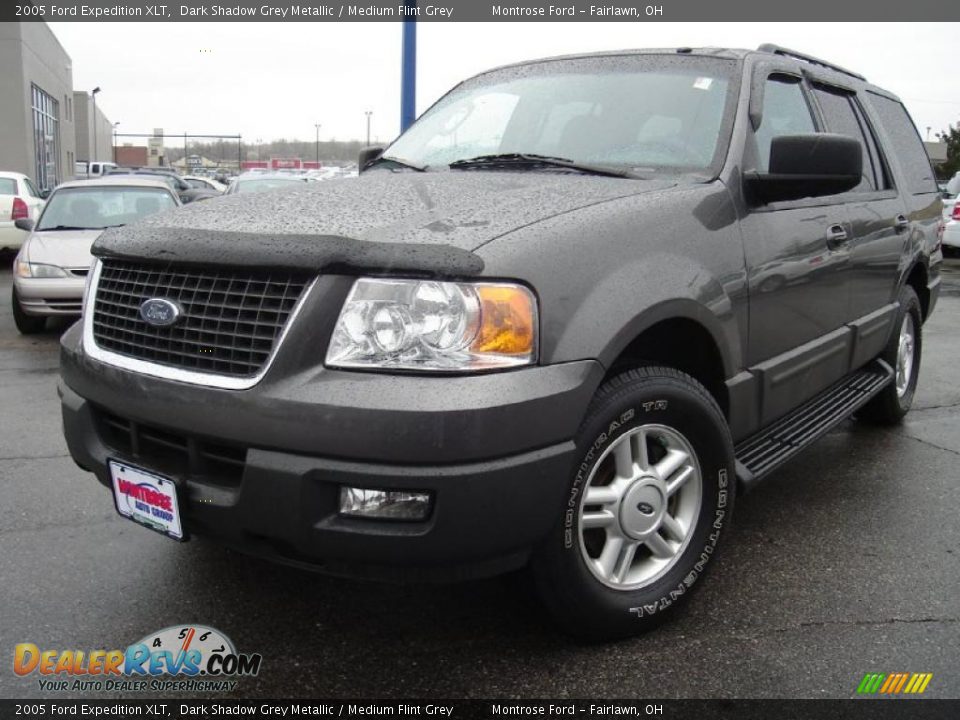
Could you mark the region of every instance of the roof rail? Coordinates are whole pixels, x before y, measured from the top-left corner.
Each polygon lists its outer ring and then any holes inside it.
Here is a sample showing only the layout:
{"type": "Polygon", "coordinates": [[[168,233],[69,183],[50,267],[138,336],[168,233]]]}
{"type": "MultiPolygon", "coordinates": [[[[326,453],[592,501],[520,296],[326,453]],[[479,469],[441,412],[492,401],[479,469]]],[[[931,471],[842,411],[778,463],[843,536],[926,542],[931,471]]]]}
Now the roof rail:
{"type": "Polygon", "coordinates": [[[771,53],[801,60],[811,64],[821,66],[861,80],[866,81],[865,77],[857,73],[848,70],[842,67],[803,53],[786,48],[773,44],[766,43],[759,46],[757,51],[771,53]]]}

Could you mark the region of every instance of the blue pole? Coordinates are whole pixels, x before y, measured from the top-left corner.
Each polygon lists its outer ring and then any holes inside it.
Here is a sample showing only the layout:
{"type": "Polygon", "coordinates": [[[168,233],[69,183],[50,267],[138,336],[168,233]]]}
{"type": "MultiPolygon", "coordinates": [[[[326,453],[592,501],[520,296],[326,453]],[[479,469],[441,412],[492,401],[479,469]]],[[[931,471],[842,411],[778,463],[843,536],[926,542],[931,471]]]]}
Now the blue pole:
{"type": "Polygon", "coordinates": [[[401,110],[400,128],[403,133],[414,121],[416,117],[416,16],[417,0],[405,0],[405,7],[409,9],[407,17],[412,18],[403,20],[402,61],[401,110]]]}

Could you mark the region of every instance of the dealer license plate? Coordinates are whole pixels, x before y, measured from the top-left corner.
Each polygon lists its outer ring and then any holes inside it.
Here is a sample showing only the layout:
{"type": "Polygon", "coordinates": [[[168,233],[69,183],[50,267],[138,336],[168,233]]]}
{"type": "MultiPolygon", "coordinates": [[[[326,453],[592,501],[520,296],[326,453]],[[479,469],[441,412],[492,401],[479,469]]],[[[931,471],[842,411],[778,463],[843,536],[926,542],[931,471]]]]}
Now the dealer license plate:
{"type": "Polygon", "coordinates": [[[184,539],[177,499],[176,485],[172,480],[118,461],[109,460],[116,510],[123,516],[147,527],[179,541],[184,539]]]}

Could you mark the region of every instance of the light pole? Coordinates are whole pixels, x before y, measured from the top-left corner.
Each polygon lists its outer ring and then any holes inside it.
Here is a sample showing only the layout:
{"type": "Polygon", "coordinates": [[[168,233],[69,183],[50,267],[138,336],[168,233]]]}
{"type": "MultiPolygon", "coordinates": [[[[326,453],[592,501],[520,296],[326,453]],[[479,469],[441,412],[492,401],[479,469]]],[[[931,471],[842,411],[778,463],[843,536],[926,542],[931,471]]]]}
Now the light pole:
{"type": "Polygon", "coordinates": [[[318,170],[320,166],[319,161],[319,131],[321,127],[321,124],[317,123],[315,125],[316,134],[315,145],[315,157],[317,168],[318,170]]]}
{"type": "Polygon", "coordinates": [[[370,148],[371,124],[371,118],[373,111],[365,111],[366,119],[366,146],[370,148]]]}
{"type": "Polygon", "coordinates": [[[96,102],[96,96],[102,89],[98,86],[92,90],[93,114],[92,123],[93,127],[94,149],[93,157],[90,160],[97,161],[98,159],[97,117],[96,102]]]}
{"type": "Polygon", "coordinates": [[[121,122],[117,121],[113,123],[113,162],[116,163],[117,161],[117,129],[120,123],[121,122]]]}

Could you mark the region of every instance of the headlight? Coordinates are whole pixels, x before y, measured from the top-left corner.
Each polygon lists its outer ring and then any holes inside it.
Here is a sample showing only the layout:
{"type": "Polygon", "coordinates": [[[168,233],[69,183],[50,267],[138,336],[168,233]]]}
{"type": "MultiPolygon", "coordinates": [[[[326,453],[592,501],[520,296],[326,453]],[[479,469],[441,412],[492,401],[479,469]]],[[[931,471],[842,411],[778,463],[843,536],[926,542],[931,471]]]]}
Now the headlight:
{"type": "Polygon", "coordinates": [[[16,264],[16,275],[23,278],[60,278],[69,276],[65,270],[57,266],[45,264],[29,263],[24,261],[18,260],[16,264]]]}
{"type": "Polygon", "coordinates": [[[537,302],[531,291],[520,285],[504,283],[458,283],[430,281],[364,278],[356,281],[342,309],[327,352],[326,363],[334,367],[463,372],[519,366],[537,362],[537,302]]]}

